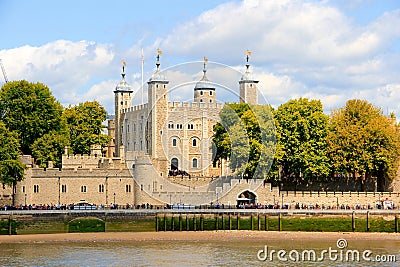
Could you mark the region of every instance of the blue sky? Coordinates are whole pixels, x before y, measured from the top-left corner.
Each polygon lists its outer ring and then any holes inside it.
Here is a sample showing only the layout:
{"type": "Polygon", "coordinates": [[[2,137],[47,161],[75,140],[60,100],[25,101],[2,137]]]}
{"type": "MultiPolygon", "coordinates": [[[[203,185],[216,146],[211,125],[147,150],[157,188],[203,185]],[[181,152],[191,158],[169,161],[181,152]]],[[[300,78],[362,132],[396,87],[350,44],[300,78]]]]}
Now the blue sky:
{"type": "MultiPolygon", "coordinates": [[[[97,100],[105,106],[109,113],[113,113],[113,91],[120,78],[121,59],[127,60],[127,80],[136,92],[141,86],[140,53],[143,48],[145,59],[145,80],[154,70],[154,58],[159,47],[163,50],[162,67],[169,68],[168,79],[177,84],[200,79],[202,63],[198,62],[198,71],[186,71],[182,65],[174,68],[175,64],[200,61],[206,55],[210,61],[230,66],[229,71],[213,70],[210,63],[209,75],[217,82],[238,88],[237,79],[244,70],[244,52],[248,49],[253,52],[251,59],[253,76],[260,81],[260,90],[269,103],[276,107],[292,98],[305,97],[321,100],[327,112],[344,105],[347,100],[355,98],[365,99],[380,107],[386,112],[394,111],[400,118],[400,2],[395,0],[390,1],[356,0],[316,1],[292,0],[271,1],[265,0],[227,1],[44,1],[0,0],[0,21],[2,28],[0,47],[0,55],[10,80],[38,81],[48,85],[58,100],[64,105],[75,104],[89,100],[97,100]]],[[[193,92],[189,87],[175,96],[175,100],[189,100],[193,92]]],[[[221,91],[220,101],[227,100],[221,91]]],[[[5,82],[0,76],[0,86],[5,82]]]]}

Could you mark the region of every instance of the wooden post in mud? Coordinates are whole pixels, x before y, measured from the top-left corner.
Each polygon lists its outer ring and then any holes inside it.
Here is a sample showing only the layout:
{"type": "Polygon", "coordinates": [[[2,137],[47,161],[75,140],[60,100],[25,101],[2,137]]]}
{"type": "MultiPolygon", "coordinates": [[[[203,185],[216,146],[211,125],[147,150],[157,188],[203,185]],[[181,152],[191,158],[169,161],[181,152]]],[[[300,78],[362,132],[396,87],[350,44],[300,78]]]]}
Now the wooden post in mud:
{"type": "Polygon", "coordinates": [[[260,216],[258,212],[257,217],[257,230],[260,231],[261,229],[261,225],[260,216]]]}
{"type": "Polygon", "coordinates": [[[193,220],[193,228],[195,232],[197,229],[197,220],[196,215],[194,215],[193,220]]]}
{"type": "Polygon", "coordinates": [[[233,215],[229,214],[229,230],[232,230],[232,216],[233,215]]]}
{"type": "Polygon", "coordinates": [[[237,230],[240,230],[240,216],[241,215],[237,214],[237,230]]]}
{"type": "Polygon", "coordinates": [[[366,218],[366,222],[367,226],[366,227],[366,231],[369,232],[370,230],[370,222],[369,213],[371,212],[367,211],[366,215],[367,217],[366,218]]]}
{"type": "Polygon", "coordinates": [[[171,222],[171,230],[174,231],[174,225],[175,227],[174,220],[174,216],[172,213],[171,222]]]}
{"type": "Polygon", "coordinates": [[[11,214],[8,219],[8,234],[11,235],[12,233],[12,219],[11,214]]]}
{"type": "Polygon", "coordinates": [[[279,213],[278,220],[278,231],[282,231],[282,213],[279,213]]]}
{"type": "Polygon", "coordinates": [[[352,214],[352,230],[354,233],[356,228],[355,215],[355,211],[353,211],[352,214]]]}
{"type": "Polygon", "coordinates": [[[189,231],[190,230],[188,218],[188,216],[186,213],[186,222],[185,220],[186,226],[186,230],[189,231]]]}
{"type": "Polygon", "coordinates": [[[265,226],[265,231],[268,231],[268,227],[269,229],[268,224],[268,216],[265,212],[264,216],[265,226]]]}
{"type": "Polygon", "coordinates": [[[204,231],[204,218],[203,214],[201,214],[200,219],[200,230],[203,231],[204,231]]]}
{"type": "Polygon", "coordinates": [[[155,218],[156,232],[158,232],[159,228],[158,214],[156,212],[155,218]]]}
{"type": "Polygon", "coordinates": [[[164,218],[163,216],[164,220],[164,231],[167,231],[167,226],[166,213],[164,213],[164,218]]]}

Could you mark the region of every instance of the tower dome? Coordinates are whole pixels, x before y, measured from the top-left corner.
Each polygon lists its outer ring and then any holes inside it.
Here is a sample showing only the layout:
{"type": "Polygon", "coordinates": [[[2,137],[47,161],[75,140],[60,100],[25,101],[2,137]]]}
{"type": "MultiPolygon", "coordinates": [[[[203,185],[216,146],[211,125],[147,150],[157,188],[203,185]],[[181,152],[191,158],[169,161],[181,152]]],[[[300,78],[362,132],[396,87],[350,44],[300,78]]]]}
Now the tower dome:
{"type": "Polygon", "coordinates": [[[159,49],[156,51],[158,52],[156,64],[156,70],[153,74],[149,80],[149,82],[162,81],[167,81],[166,76],[161,73],[160,68],[160,55],[162,55],[162,51],[159,49]]]}
{"type": "Polygon", "coordinates": [[[202,79],[196,83],[194,90],[194,102],[206,102],[211,103],[216,101],[215,91],[215,87],[213,85],[208,79],[206,75],[207,69],[206,70],[206,65],[208,61],[208,59],[204,57],[204,60],[203,75],[202,79]]]}
{"type": "Polygon", "coordinates": [[[123,62],[123,66],[121,75],[122,77],[121,81],[118,83],[115,89],[115,92],[133,92],[133,91],[130,85],[126,82],[125,77],[125,68],[126,64],[124,60],[123,62]]]}

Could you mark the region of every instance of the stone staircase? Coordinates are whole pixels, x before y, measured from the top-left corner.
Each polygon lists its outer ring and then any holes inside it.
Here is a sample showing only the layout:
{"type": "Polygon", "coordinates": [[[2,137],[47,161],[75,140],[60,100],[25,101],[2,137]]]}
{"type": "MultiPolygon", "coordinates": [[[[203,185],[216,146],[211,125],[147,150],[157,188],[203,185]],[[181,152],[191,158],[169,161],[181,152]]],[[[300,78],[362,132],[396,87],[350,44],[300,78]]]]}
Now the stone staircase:
{"type": "Polygon", "coordinates": [[[171,204],[176,204],[181,203],[187,205],[198,205],[216,203],[218,199],[222,199],[232,192],[236,194],[234,197],[236,200],[237,194],[235,188],[241,188],[254,191],[259,186],[263,184],[263,180],[255,179],[245,180],[230,176],[216,178],[208,184],[206,185],[196,187],[192,186],[182,185],[174,183],[163,177],[161,177],[152,165],[150,158],[144,154],[138,154],[133,157],[126,157],[126,163],[135,181],[141,186],[141,190],[148,194],[150,196],[164,203],[171,204]]]}

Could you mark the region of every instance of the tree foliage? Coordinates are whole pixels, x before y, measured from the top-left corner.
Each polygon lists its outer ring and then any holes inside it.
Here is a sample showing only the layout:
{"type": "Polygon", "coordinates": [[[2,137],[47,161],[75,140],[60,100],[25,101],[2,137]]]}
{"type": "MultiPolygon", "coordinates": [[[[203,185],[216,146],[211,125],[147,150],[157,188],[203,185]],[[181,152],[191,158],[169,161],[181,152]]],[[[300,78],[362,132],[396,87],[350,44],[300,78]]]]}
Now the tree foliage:
{"type": "Polygon", "coordinates": [[[239,175],[250,178],[265,178],[268,174],[270,168],[275,154],[275,127],[270,106],[250,106],[247,104],[242,103],[240,104],[226,104],[220,113],[220,122],[215,125],[213,139],[215,146],[215,156],[214,161],[221,159],[229,159],[230,168],[239,175]]]}
{"type": "Polygon", "coordinates": [[[328,137],[329,147],[329,152],[335,171],[361,175],[360,183],[363,184],[365,179],[369,179],[373,176],[377,177],[378,185],[378,190],[384,190],[385,180],[393,178],[398,166],[398,161],[400,153],[400,147],[399,130],[394,118],[390,118],[383,115],[381,110],[364,100],[349,100],[344,107],[338,109],[333,111],[330,122],[330,132],[328,137]]]}
{"type": "Polygon", "coordinates": [[[102,146],[106,146],[112,138],[102,133],[104,127],[102,123],[106,120],[106,110],[96,101],[91,102],[79,103],[78,105],[66,108],[63,113],[63,116],[65,120],[70,140],[70,146],[74,153],[81,154],[90,154],[90,146],[94,144],[98,144],[102,146]]]}
{"type": "Polygon", "coordinates": [[[36,164],[40,167],[46,167],[48,162],[52,161],[55,167],[61,167],[62,163],[62,155],[64,152],[64,147],[69,146],[69,142],[68,133],[64,132],[59,133],[55,131],[50,132],[44,135],[40,138],[36,140],[32,146],[33,156],[36,160],[36,164]]]}
{"type": "Polygon", "coordinates": [[[286,103],[279,106],[275,113],[275,117],[278,130],[278,143],[281,150],[282,154],[276,165],[281,167],[281,172],[284,177],[293,177],[296,179],[300,178],[309,180],[318,176],[328,176],[330,171],[330,163],[327,154],[328,145],[326,139],[328,132],[328,117],[323,112],[321,101],[315,100],[309,100],[305,98],[301,98],[296,100],[291,100],[286,103]]]}
{"type": "MultiPolygon", "coordinates": [[[[14,188],[17,182],[23,180],[24,176],[25,165],[19,160],[19,148],[18,133],[9,131],[6,127],[5,124],[0,121],[0,183],[13,187],[13,193],[15,192],[14,188]]],[[[14,193],[13,195],[13,202],[14,200],[14,193]]]]}
{"type": "Polygon", "coordinates": [[[62,106],[52,95],[48,87],[40,83],[32,83],[25,81],[15,81],[4,84],[0,92],[0,120],[4,122],[7,128],[12,131],[17,131],[21,147],[21,152],[25,154],[32,154],[32,144],[38,139],[47,133],[53,130],[58,131],[61,126],[60,124],[62,112],[62,106]]]}

